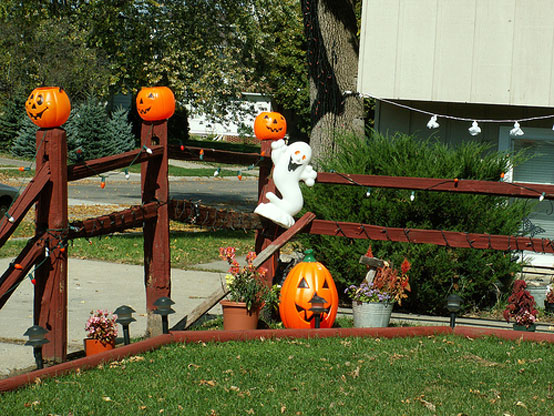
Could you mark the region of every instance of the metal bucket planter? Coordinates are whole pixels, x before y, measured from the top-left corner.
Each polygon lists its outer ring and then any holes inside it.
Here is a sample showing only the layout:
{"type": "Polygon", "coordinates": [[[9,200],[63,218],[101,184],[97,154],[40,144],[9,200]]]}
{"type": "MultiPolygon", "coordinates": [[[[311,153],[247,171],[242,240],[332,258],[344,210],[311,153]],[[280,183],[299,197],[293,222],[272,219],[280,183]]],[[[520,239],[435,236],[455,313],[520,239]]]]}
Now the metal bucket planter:
{"type": "Polygon", "coordinates": [[[536,324],[532,324],[528,327],[524,326],[526,325],[521,325],[513,324],[513,329],[517,331],[531,332],[535,332],[536,328],[536,324]]]}
{"type": "Polygon", "coordinates": [[[367,303],[353,302],[352,307],[353,311],[354,327],[360,328],[375,327],[388,327],[393,307],[393,303],[367,303]]]}

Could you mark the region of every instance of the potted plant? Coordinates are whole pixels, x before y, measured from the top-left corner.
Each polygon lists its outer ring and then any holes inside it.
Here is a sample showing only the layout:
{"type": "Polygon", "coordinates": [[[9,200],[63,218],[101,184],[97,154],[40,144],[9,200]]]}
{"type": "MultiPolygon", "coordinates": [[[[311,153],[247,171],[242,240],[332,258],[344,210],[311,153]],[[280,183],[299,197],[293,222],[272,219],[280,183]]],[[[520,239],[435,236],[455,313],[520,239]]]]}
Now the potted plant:
{"type": "Polygon", "coordinates": [[[372,282],[363,281],[359,286],[353,285],[349,286],[345,291],[352,301],[352,307],[355,327],[384,327],[388,326],[394,303],[401,304],[402,299],[407,298],[407,294],[410,290],[408,272],[411,266],[408,260],[405,258],[401,265],[400,272],[389,263],[385,261],[383,266],[378,268],[375,276],[372,282]]]}
{"type": "Polygon", "coordinates": [[[115,341],[117,334],[117,315],[109,313],[107,310],[100,310],[91,311],[91,315],[87,321],[85,327],[88,337],[84,340],[85,350],[87,356],[113,349],[115,346],[115,341]]]}
{"type": "Polygon", "coordinates": [[[265,268],[256,269],[253,264],[253,260],[257,257],[255,252],[249,252],[246,257],[247,265],[242,267],[239,264],[236,259],[236,250],[233,246],[232,247],[220,248],[220,257],[229,263],[230,267],[225,277],[229,300],[222,300],[220,303],[223,309],[224,329],[228,330],[245,329],[256,329],[257,327],[259,313],[267,297],[271,297],[272,292],[270,287],[265,283],[264,278],[267,272],[265,268]]]}
{"type": "Polygon", "coordinates": [[[535,307],[535,301],[533,296],[526,289],[527,285],[524,280],[515,280],[512,293],[508,299],[508,304],[502,315],[508,323],[512,318],[515,322],[513,328],[516,330],[529,331],[534,332],[536,327],[536,319],[537,311],[535,307]]]}
{"type": "Polygon", "coordinates": [[[544,303],[546,312],[554,313],[554,284],[551,284],[547,286],[546,291],[546,295],[544,303]]]}

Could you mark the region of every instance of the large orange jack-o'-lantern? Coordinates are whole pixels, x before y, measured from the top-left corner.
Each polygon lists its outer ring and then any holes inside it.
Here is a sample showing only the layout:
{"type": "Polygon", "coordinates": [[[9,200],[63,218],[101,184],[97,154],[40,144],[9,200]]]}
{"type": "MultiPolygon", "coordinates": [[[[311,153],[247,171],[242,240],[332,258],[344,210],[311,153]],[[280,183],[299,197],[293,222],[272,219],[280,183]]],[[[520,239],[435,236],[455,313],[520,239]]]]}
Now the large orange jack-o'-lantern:
{"type": "Polygon", "coordinates": [[[141,118],[146,121],[155,121],[168,119],[174,114],[175,108],[175,100],[173,92],[167,87],[143,87],[139,92],[136,99],[136,104],[138,113],[141,118]]]}
{"type": "Polygon", "coordinates": [[[71,107],[69,98],[63,89],[59,87],[40,87],[33,90],[25,103],[25,108],[28,116],[34,124],[42,128],[51,128],[60,126],[66,122],[70,115],[71,107]]]}
{"type": "Polygon", "coordinates": [[[279,306],[280,316],[286,328],[315,328],[315,316],[309,309],[313,306],[310,302],[316,295],[321,298],[325,299],[324,307],[326,311],[321,315],[320,322],[320,328],[330,328],[334,323],[338,309],[338,293],[334,282],[329,271],[320,263],[315,260],[312,250],[307,250],[306,255],[303,261],[295,266],[289,273],[281,289],[281,300],[279,306]]]}
{"type": "Polygon", "coordinates": [[[254,132],[256,137],[260,140],[276,140],[284,138],[287,129],[286,118],[277,112],[261,112],[256,118],[254,124],[254,132]]]}

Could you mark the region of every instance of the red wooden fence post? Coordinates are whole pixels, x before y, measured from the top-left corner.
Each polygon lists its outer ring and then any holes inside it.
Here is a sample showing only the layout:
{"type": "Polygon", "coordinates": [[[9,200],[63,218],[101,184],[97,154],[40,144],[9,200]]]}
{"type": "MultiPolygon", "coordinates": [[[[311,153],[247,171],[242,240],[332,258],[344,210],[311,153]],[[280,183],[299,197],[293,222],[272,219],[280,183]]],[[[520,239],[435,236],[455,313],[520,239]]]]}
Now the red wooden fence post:
{"type": "Polygon", "coordinates": [[[156,219],[145,220],[143,229],[144,237],[144,259],[146,302],[148,316],[147,323],[147,334],[152,336],[161,334],[162,330],[161,316],[153,313],[155,309],[154,302],[159,298],[165,296],[170,297],[171,287],[170,273],[171,265],[169,238],[169,195],[167,121],[157,121],[153,122],[143,122],[141,132],[141,143],[144,151],[157,144],[164,146],[163,156],[152,159],[142,164],[141,168],[142,200],[143,204],[156,201],[159,205],[156,219]]]}
{"type": "Polygon", "coordinates": [[[64,245],[68,230],[67,155],[66,133],[62,128],[39,129],[36,136],[37,146],[36,171],[48,160],[50,167],[50,180],[39,196],[36,207],[36,231],[38,235],[47,230],[49,236],[45,246],[49,252],[37,261],[41,265],[37,269],[35,275],[36,280],[34,302],[34,323],[41,326],[49,331],[47,338],[51,341],[43,346],[43,358],[58,362],[65,361],[67,353],[67,251],[64,245]]]}
{"type": "MultiPolygon", "coordinates": [[[[266,218],[262,218],[263,229],[256,231],[255,248],[257,255],[272,243],[271,242],[277,238],[279,234],[283,232],[281,228],[266,218]]],[[[259,171],[258,196],[258,204],[264,202],[269,202],[265,196],[267,192],[273,192],[279,194],[271,177],[270,176],[273,164],[261,164],[259,171]]],[[[268,271],[266,278],[266,283],[271,284],[276,273],[279,254],[278,249],[269,259],[262,264],[268,271]]],[[[265,158],[270,158],[271,154],[271,146],[272,140],[261,140],[261,153],[265,158]]]]}

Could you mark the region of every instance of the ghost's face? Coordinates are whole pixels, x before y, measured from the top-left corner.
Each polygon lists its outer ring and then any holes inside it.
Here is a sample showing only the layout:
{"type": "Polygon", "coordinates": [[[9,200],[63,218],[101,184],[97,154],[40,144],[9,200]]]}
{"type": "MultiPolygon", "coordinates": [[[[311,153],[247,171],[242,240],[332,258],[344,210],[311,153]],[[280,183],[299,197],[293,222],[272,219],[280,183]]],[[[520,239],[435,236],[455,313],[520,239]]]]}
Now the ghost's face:
{"type": "Polygon", "coordinates": [[[306,165],[310,163],[312,155],[312,151],[310,146],[304,142],[296,142],[288,146],[288,153],[290,156],[290,163],[294,163],[296,165],[306,165]]]}

